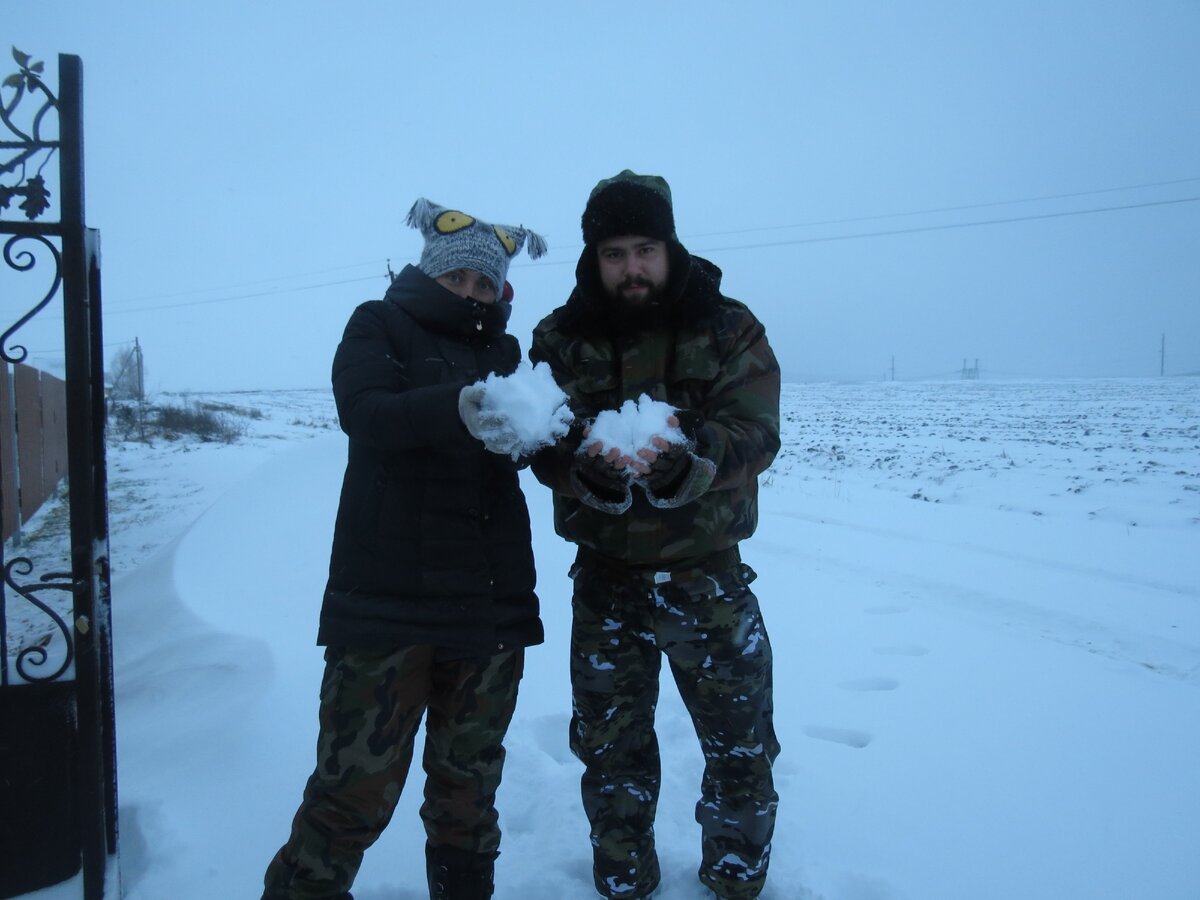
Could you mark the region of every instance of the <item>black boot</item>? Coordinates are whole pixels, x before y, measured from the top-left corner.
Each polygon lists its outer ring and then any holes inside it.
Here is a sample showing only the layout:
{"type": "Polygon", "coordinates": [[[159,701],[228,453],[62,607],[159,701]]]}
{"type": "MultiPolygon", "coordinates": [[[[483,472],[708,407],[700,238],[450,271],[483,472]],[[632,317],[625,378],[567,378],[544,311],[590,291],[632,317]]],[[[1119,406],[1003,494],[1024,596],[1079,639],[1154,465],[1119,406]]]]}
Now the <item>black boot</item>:
{"type": "Polygon", "coordinates": [[[477,854],[451,847],[438,847],[426,844],[427,872],[430,900],[489,900],[493,895],[494,862],[496,854],[477,854]]]}

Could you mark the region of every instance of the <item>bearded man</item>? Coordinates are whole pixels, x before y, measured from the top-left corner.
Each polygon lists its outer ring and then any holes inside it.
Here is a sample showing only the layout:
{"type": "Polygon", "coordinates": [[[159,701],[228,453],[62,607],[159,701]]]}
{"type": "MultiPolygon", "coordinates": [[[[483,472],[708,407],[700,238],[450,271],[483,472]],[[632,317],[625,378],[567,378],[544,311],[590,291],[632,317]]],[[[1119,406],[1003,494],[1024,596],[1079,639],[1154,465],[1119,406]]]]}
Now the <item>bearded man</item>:
{"type": "Polygon", "coordinates": [[[582,801],[591,826],[595,889],[606,898],[649,898],[661,881],[653,827],[661,779],[654,717],[663,655],[692,719],[706,762],[695,814],[702,829],[700,881],[719,898],[756,898],[765,884],[778,798],[771,769],[779,748],[772,722],[772,654],[759,604],[749,585],[756,575],[741,559],[739,544],[754,533],[757,520],[757,479],[779,451],[779,368],[762,325],[745,305],[720,293],[721,272],[712,262],[690,255],[676,235],[670,188],[664,178],[625,171],[596,185],[581,216],[584,243],[571,296],[535,328],[529,358],[549,363],[581,427],[533,460],[533,472],[554,494],[556,532],[579,547],[570,574],[573,580],[571,750],[583,762],[582,801]],[[660,433],[636,447],[611,447],[591,435],[595,416],[644,398],[670,405],[660,433]]]}

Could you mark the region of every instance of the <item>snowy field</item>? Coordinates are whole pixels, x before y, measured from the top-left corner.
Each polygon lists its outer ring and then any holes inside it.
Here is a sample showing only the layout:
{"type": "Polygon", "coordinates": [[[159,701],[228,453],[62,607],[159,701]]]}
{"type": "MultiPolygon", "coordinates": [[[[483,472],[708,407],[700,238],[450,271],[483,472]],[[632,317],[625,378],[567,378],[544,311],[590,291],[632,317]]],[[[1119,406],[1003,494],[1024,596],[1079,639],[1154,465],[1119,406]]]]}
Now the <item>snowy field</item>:
{"type": "MultiPolygon", "coordinates": [[[[1188,900],[1200,898],[1200,765],[1200,377],[1187,379],[786,385],[783,450],[763,482],[760,532],[745,544],[776,655],[779,815],[766,898],[777,900],[1188,900]]],[[[260,412],[236,444],[114,444],[109,451],[123,885],[128,900],[257,900],[264,866],[283,840],[313,759],[320,652],[313,642],[345,450],[327,391],[196,395],[260,412]]],[[[530,651],[498,804],[505,835],[496,875],[499,900],[552,900],[593,897],[586,823],[577,796],[580,768],[567,749],[570,548],[552,533],[549,493],[526,474],[547,643],[530,651]]],[[[664,878],[661,900],[697,900],[698,828],[691,817],[702,761],[691,727],[668,679],[658,717],[665,773],[657,830],[664,878]]],[[[418,900],[425,897],[417,770],[387,834],[368,855],[355,890],[356,900],[418,900]]],[[[49,900],[81,896],[75,883],[29,895],[49,900]]]]}

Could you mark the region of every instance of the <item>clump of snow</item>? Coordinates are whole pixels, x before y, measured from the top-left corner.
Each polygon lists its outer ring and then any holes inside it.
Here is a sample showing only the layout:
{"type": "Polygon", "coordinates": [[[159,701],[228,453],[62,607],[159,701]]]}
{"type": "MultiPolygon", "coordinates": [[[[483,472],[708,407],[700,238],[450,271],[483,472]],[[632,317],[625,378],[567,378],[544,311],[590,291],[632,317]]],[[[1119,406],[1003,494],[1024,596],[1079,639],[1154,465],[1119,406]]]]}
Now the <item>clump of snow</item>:
{"type": "Polygon", "coordinates": [[[530,454],[566,435],[575,417],[567,404],[567,397],[554,380],[549,365],[540,362],[532,366],[523,360],[514,372],[506,377],[492,373],[484,382],[485,391],[481,403],[485,433],[481,436],[487,438],[489,430],[514,430],[518,442],[512,451],[513,459],[530,454]]]}
{"type": "Polygon", "coordinates": [[[588,443],[599,441],[602,445],[602,454],[616,447],[623,456],[635,457],[639,449],[652,447],[652,438],[661,437],[669,443],[683,443],[686,439],[679,427],[668,425],[668,417],[674,415],[675,409],[669,404],[655,400],[643,393],[636,402],[628,399],[618,410],[604,410],[597,415],[588,434],[588,443]]]}

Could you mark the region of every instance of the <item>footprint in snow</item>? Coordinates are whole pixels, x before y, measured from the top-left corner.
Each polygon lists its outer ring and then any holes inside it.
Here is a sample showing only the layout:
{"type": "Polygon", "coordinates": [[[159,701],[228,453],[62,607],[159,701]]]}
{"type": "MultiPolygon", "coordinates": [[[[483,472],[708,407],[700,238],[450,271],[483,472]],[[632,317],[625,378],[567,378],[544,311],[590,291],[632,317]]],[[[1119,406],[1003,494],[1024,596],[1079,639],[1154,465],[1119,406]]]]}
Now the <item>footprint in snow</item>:
{"type": "Polygon", "coordinates": [[[819,740],[842,744],[855,749],[861,749],[866,747],[873,741],[873,736],[864,732],[851,729],[838,728],[822,726],[807,726],[802,730],[806,736],[819,740]]]}
{"type": "Polygon", "coordinates": [[[891,691],[897,689],[900,683],[897,679],[884,676],[870,676],[841,682],[838,687],[844,690],[868,692],[879,691],[891,691]]]}

